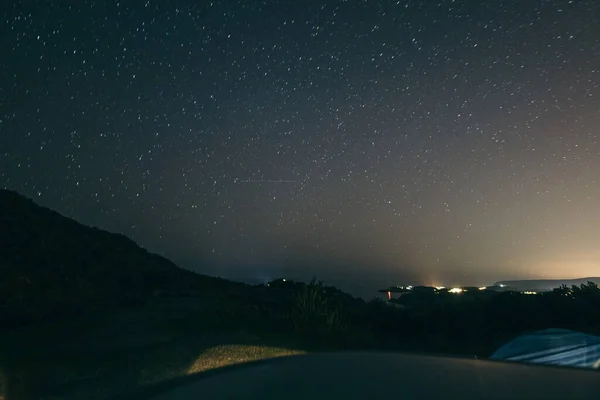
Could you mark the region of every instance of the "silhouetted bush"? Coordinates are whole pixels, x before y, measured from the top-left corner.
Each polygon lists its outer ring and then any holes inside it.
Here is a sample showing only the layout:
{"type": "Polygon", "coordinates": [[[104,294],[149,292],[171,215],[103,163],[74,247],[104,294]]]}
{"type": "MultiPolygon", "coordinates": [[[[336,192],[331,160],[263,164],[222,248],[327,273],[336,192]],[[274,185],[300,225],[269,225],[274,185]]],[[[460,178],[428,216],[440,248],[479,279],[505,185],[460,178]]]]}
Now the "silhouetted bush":
{"type": "Polygon", "coordinates": [[[312,338],[329,339],[335,338],[335,336],[343,334],[347,328],[347,320],[340,303],[333,300],[331,296],[328,296],[321,281],[317,283],[315,278],[308,284],[303,286],[296,294],[290,313],[290,319],[295,330],[299,333],[312,338]]]}

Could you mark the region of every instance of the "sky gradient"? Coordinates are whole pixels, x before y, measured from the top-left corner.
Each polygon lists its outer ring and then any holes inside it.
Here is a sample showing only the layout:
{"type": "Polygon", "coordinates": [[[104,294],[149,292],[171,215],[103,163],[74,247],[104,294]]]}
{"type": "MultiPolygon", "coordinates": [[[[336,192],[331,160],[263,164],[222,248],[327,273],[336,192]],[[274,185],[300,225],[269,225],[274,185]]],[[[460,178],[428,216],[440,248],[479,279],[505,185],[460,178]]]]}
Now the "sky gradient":
{"type": "Polygon", "coordinates": [[[259,282],[283,276],[305,280],[313,275],[360,295],[388,284],[479,285],[499,280],[529,278],[575,278],[600,274],[600,4],[596,1],[222,1],[134,1],[32,0],[4,7],[0,22],[0,187],[14,190],[83,223],[124,234],[186,268],[213,275],[259,282]]]}

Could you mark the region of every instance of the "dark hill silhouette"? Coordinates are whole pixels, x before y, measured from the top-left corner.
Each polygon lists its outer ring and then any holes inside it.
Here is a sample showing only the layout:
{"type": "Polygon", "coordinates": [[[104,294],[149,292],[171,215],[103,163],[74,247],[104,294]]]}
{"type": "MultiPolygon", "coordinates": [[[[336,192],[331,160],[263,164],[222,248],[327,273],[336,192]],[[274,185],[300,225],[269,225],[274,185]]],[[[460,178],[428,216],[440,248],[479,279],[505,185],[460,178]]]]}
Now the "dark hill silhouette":
{"type": "Polygon", "coordinates": [[[222,279],[197,274],[180,268],[170,261],[158,255],[150,253],[125,236],[83,225],[52,210],[38,205],[31,200],[13,191],[0,190],[0,326],[6,327],[71,315],[92,310],[104,310],[109,308],[142,304],[145,296],[161,291],[183,294],[187,291],[213,290],[242,285],[222,279]]]}

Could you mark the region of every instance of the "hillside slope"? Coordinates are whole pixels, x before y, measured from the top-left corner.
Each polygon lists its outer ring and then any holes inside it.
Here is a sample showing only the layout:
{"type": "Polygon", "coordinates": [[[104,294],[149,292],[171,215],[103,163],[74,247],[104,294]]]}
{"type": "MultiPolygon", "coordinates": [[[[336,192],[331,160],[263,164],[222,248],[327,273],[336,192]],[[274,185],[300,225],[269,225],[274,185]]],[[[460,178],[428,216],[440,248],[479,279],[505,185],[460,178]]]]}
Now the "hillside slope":
{"type": "Polygon", "coordinates": [[[213,290],[238,284],[221,279],[200,275],[180,268],[170,261],[158,255],[147,252],[125,236],[86,226],[47,208],[39,206],[31,200],[13,191],[0,190],[0,327],[7,327],[95,310],[143,303],[144,297],[157,291],[181,292],[191,290],[213,290]]]}

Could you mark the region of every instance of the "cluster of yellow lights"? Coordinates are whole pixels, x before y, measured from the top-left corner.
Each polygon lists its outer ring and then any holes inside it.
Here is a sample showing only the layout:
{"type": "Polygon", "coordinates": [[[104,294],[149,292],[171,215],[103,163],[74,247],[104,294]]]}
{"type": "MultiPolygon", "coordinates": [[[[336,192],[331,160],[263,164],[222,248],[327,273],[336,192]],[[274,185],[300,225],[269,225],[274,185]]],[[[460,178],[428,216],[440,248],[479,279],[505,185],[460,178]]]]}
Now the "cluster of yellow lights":
{"type": "MultiPolygon", "coordinates": [[[[447,292],[457,294],[462,293],[467,291],[467,290],[460,288],[451,288],[447,290],[449,291],[447,292]]],[[[529,295],[534,295],[538,293],[534,291],[526,291],[521,293],[529,295]]],[[[414,287],[411,286],[408,286],[404,287],[398,287],[400,288],[410,290],[414,287]]],[[[446,289],[445,287],[441,286],[437,287],[435,287],[438,291],[446,289]]],[[[482,291],[487,289],[487,287],[483,286],[477,288],[481,291],[482,291]]],[[[388,291],[388,297],[391,298],[391,292],[388,291]]],[[[500,285],[498,286],[504,287],[507,285],[500,285]]]]}

